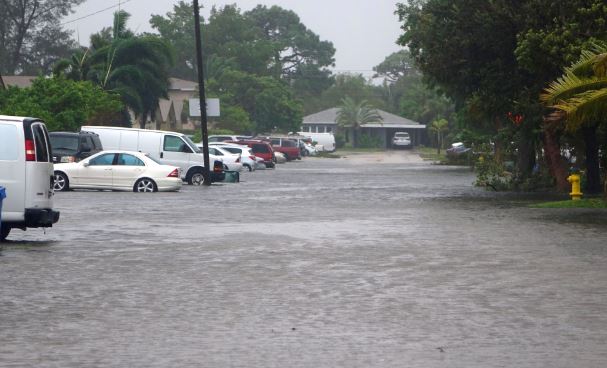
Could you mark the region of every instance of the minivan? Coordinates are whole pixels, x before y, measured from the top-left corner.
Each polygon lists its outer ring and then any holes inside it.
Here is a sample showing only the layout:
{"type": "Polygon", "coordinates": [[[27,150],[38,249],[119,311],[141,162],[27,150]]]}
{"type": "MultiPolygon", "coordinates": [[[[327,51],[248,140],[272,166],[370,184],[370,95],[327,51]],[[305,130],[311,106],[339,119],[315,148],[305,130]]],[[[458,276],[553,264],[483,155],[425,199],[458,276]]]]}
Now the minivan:
{"type": "Polygon", "coordinates": [[[297,159],[301,159],[301,152],[297,142],[291,139],[283,137],[270,137],[270,141],[274,150],[275,151],[283,153],[289,161],[297,159]]]}
{"type": "Polygon", "coordinates": [[[3,201],[1,219],[0,241],[4,241],[12,229],[17,228],[23,230],[27,228],[52,227],[59,219],[60,213],[52,209],[54,193],[53,189],[54,179],[49,136],[45,123],[38,119],[0,115],[0,186],[5,187],[6,197],[3,201]]]}
{"type": "MultiPolygon", "coordinates": [[[[182,180],[192,185],[202,185],[204,181],[203,171],[204,167],[204,158],[201,152],[189,137],[181,133],[165,131],[103,126],[82,126],[81,132],[92,132],[98,135],[105,150],[120,150],[137,151],[147,153],[162,164],[180,167],[182,172],[182,180]]],[[[210,154],[210,161],[213,166],[210,172],[212,182],[224,180],[222,159],[210,154]]]]}
{"type": "Polygon", "coordinates": [[[78,162],[99,152],[103,151],[103,147],[97,134],[89,132],[50,132],[49,134],[52,151],[52,159],[53,163],[65,163],[78,162]]]}

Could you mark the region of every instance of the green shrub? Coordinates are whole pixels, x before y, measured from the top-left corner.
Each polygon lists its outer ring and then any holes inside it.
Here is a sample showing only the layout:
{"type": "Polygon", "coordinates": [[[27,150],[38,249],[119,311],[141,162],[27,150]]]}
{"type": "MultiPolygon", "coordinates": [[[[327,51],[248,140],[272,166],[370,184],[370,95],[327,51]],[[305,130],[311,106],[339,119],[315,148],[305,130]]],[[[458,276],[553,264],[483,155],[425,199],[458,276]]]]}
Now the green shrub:
{"type": "Polygon", "coordinates": [[[358,145],[359,148],[380,148],[382,144],[382,140],[378,137],[366,134],[361,134],[359,138],[358,145]]]}

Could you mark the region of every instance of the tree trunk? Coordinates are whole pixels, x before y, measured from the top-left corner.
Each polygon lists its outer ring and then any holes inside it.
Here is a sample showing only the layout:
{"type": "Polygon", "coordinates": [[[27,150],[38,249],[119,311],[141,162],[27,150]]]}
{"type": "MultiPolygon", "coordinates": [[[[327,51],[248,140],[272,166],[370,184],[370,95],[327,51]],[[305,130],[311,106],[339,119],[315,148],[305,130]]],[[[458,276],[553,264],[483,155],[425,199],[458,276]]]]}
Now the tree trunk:
{"type": "Polygon", "coordinates": [[[544,153],[551,175],[556,179],[557,189],[564,192],[569,191],[569,184],[567,180],[567,169],[560,153],[560,148],[556,131],[545,123],[544,124],[544,153]]]}
{"type": "Polygon", "coordinates": [[[583,127],[582,132],[585,143],[586,163],[586,185],[585,192],[589,194],[599,194],[601,191],[601,183],[599,159],[598,150],[599,152],[599,147],[596,134],[597,134],[597,126],[591,127],[583,127]]]}
{"type": "Polygon", "coordinates": [[[500,164],[503,162],[503,147],[501,139],[499,137],[500,130],[502,129],[502,121],[499,117],[495,117],[495,121],[496,137],[494,144],[495,144],[494,153],[495,153],[494,157],[495,161],[496,162],[500,164]]]}
{"type": "Polygon", "coordinates": [[[535,147],[533,139],[528,139],[521,137],[518,147],[517,164],[518,169],[523,179],[530,177],[532,173],[533,169],[535,165],[535,147]]]}

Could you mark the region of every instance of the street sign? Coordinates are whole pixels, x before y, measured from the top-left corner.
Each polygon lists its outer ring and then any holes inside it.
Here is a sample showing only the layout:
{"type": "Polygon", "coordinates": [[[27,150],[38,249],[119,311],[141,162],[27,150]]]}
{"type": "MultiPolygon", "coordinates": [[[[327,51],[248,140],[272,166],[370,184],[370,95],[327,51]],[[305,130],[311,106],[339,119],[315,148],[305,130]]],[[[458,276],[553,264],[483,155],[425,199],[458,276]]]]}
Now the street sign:
{"type": "MultiPolygon", "coordinates": [[[[210,98],[206,100],[207,114],[208,117],[220,117],[220,100],[217,98],[210,98]]],[[[189,99],[189,115],[192,117],[201,117],[200,103],[198,98],[193,99],[189,99]]]]}

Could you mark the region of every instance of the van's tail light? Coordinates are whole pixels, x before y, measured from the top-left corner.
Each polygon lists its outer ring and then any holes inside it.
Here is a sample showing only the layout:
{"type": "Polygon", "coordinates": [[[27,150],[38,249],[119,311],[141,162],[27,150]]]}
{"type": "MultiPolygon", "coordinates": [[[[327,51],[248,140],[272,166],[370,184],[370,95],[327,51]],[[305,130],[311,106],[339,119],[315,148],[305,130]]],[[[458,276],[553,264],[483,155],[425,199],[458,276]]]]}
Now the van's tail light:
{"type": "Polygon", "coordinates": [[[256,156],[251,155],[250,157],[249,155],[249,159],[254,160],[252,161],[256,161],[256,156]]]}
{"type": "Polygon", "coordinates": [[[235,162],[238,163],[242,162],[241,161],[241,156],[239,156],[236,160],[235,162]]]}
{"type": "Polygon", "coordinates": [[[36,158],[35,145],[33,140],[25,140],[25,145],[26,161],[36,161],[36,158]]]}
{"type": "Polygon", "coordinates": [[[166,177],[179,178],[179,169],[175,169],[166,177]]]}

